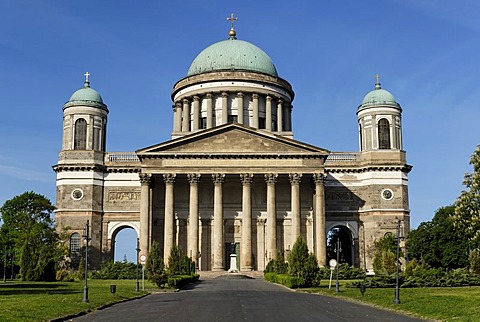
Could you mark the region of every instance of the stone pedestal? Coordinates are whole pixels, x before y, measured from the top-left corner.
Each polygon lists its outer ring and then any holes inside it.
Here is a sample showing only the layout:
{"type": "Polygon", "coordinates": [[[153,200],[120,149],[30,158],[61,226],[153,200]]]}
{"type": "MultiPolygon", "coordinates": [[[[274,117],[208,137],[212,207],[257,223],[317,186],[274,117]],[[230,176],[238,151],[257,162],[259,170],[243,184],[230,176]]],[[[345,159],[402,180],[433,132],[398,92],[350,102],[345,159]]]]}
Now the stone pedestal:
{"type": "Polygon", "coordinates": [[[230,257],[230,267],[228,271],[228,273],[238,273],[237,264],[237,255],[235,254],[231,254],[230,257]]]}

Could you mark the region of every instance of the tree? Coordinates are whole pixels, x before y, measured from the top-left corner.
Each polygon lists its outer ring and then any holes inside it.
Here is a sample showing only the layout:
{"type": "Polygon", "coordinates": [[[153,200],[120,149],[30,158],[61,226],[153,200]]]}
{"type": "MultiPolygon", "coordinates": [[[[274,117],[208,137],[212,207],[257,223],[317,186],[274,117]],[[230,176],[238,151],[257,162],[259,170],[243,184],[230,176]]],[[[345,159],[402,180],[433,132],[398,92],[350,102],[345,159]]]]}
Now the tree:
{"type": "Polygon", "coordinates": [[[46,281],[55,280],[55,266],[63,256],[59,246],[59,237],[55,230],[54,222],[51,216],[54,209],[54,207],[48,199],[41,195],[33,192],[27,192],[6,201],[0,209],[3,224],[1,228],[1,233],[5,239],[12,243],[14,251],[20,267],[21,280],[37,281],[41,280],[46,281]]]}
{"type": "Polygon", "coordinates": [[[394,273],[396,268],[396,237],[392,234],[387,234],[374,243],[374,254],[373,267],[375,274],[384,275],[388,275],[394,273]]]}
{"type": "Polygon", "coordinates": [[[455,213],[452,217],[454,221],[455,226],[462,230],[472,242],[472,248],[478,248],[480,245],[480,146],[479,144],[472,155],[469,163],[473,166],[473,173],[466,173],[464,177],[463,183],[466,187],[466,190],[462,191],[455,204],[455,213]]]}
{"type": "Polygon", "coordinates": [[[443,268],[454,269],[468,266],[468,247],[469,241],[464,232],[455,227],[452,218],[455,213],[455,206],[452,205],[440,208],[436,211],[432,221],[426,222],[422,222],[417,229],[412,230],[407,237],[407,243],[408,255],[410,259],[415,258],[434,268],[443,268]]]}
{"type": "Polygon", "coordinates": [[[298,277],[303,278],[305,286],[310,286],[314,285],[319,278],[319,270],[318,263],[315,256],[313,254],[309,254],[308,247],[306,241],[302,237],[298,237],[289,254],[288,259],[289,259],[288,270],[290,276],[298,277]]]}
{"type": "Polygon", "coordinates": [[[147,256],[146,264],[146,268],[148,280],[154,283],[160,287],[167,282],[167,275],[165,271],[163,258],[162,257],[159,244],[157,241],[153,241],[147,256]]]}

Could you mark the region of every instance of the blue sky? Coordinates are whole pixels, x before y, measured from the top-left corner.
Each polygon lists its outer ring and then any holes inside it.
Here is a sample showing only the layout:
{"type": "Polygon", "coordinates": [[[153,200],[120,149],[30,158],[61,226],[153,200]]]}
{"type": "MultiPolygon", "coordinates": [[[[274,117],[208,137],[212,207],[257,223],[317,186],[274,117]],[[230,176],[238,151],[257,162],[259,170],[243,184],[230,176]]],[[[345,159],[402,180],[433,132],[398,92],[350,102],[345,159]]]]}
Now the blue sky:
{"type": "MultiPolygon", "coordinates": [[[[296,96],[294,101],[293,128],[296,139],[334,151],[358,151],[356,109],[366,93],[374,88],[375,74],[379,74],[382,87],[392,93],[403,108],[403,137],[408,163],[414,166],[409,178],[411,225],[414,229],[420,222],[430,220],[438,207],[452,204],[462,189],[463,174],[472,170],[468,163],[471,154],[480,142],[480,41],[480,2],[476,0],[430,0],[258,1],[226,1],[214,0],[169,2],[165,1],[56,1],[0,0],[0,94],[2,115],[0,122],[0,204],[25,191],[33,190],[55,201],[55,175],[50,167],[56,163],[61,144],[62,106],[74,91],[82,86],[85,72],[90,71],[91,86],[101,94],[110,111],[108,127],[107,150],[112,151],[134,151],[169,139],[172,123],[170,92],[175,82],[184,77],[195,56],[208,45],[227,38],[230,25],[226,19],[232,11],[240,18],[236,24],[237,37],[261,47],[273,60],[280,76],[292,83],[296,96]]],[[[128,249],[127,259],[133,260],[128,249]]]]}

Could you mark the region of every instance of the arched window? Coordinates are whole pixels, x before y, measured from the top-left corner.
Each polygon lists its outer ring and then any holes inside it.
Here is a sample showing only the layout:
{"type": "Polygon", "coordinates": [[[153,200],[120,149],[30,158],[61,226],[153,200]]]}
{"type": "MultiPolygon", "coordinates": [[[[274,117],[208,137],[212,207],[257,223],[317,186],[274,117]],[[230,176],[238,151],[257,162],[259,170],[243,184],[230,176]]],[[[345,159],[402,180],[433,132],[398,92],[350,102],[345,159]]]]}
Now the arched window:
{"type": "Polygon", "coordinates": [[[87,123],[85,119],[81,118],[75,122],[74,150],[86,150],[87,127],[87,123]]]}
{"type": "Polygon", "coordinates": [[[81,241],[81,237],[79,233],[73,233],[70,238],[70,256],[72,259],[76,259],[80,258],[81,241]]]}
{"type": "Polygon", "coordinates": [[[378,135],[379,149],[389,149],[391,148],[390,139],[390,124],[388,120],[384,118],[383,118],[379,120],[378,125],[378,135]]]}

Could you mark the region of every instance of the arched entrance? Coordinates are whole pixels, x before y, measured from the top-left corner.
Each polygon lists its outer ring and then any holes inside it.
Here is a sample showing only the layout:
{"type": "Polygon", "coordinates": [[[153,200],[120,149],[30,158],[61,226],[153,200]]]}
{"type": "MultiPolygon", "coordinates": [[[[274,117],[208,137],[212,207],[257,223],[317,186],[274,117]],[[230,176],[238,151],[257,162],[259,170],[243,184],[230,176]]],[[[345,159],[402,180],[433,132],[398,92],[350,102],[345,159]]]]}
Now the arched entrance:
{"type": "Polygon", "coordinates": [[[354,263],[354,257],[353,238],[352,233],[350,229],[342,225],[338,225],[329,230],[327,234],[327,259],[337,259],[337,255],[336,251],[337,240],[341,240],[340,241],[339,263],[348,263],[351,267],[354,263]]]}
{"type": "Polygon", "coordinates": [[[113,233],[111,238],[112,248],[112,258],[115,262],[118,261],[136,262],[137,258],[136,257],[137,240],[138,236],[136,230],[132,227],[125,225],[117,228],[113,233]]]}

